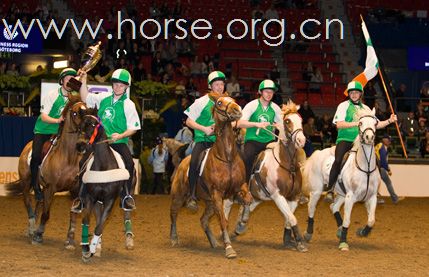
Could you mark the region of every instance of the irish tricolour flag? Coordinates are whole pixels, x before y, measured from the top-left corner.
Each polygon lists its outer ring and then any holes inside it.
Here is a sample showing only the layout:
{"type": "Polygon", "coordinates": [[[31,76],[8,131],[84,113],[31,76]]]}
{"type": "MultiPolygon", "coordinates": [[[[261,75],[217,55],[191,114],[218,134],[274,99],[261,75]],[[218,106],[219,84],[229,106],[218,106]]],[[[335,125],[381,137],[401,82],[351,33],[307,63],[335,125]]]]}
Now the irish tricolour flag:
{"type": "MultiPolygon", "coordinates": [[[[357,81],[361,83],[363,88],[367,83],[367,82],[373,78],[377,75],[379,65],[378,60],[367,29],[366,25],[364,21],[362,21],[362,29],[365,39],[367,46],[367,54],[364,72],[361,73],[353,79],[353,81],[357,81]]],[[[347,90],[343,93],[348,96],[347,91],[347,90]]]]}

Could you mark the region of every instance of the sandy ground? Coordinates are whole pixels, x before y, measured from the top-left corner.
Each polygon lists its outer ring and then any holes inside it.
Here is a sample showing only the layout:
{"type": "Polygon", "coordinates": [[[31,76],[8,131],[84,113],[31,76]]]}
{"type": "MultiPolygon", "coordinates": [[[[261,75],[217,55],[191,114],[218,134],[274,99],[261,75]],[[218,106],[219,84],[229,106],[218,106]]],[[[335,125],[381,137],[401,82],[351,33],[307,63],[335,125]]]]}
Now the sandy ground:
{"type": "MultiPolygon", "coordinates": [[[[336,229],[334,219],[329,213],[327,203],[319,203],[315,224],[315,233],[307,253],[300,253],[282,248],[283,220],[273,203],[264,203],[252,215],[248,232],[233,242],[233,247],[238,253],[238,258],[231,260],[225,259],[223,247],[211,249],[199,224],[199,215],[194,215],[183,209],[179,215],[178,229],[180,245],[174,248],[170,246],[169,237],[169,196],[153,196],[139,195],[137,199],[138,210],[134,213],[133,224],[135,235],[135,249],[130,251],[124,248],[122,212],[116,207],[103,233],[103,247],[102,258],[94,257],[88,265],[81,262],[80,246],[75,251],[65,250],[63,246],[68,224],[68,212],[70,201],[67,196],[57,196],[54,202],[50,220],[44,238],[44,245],[31,245],[26,235],[27,221],[23,203],[21,198],[0,197],[0,271],[2,276],[27,276],[31,275],[60,276],[80,275],[85,276],[234,276],[268,274],[272,276],[349,275],[428,276],[429,248],[428,232],[429,228],[429,199],[408,198],[395,206],[386,198],[386,204],[377,206],[376,225],[368,238],[359,238],[354,234],[356,229],[366,223],[366,212],[363,205],[357,204],[353,211],[349,235],[350,252],[342,252],[337,249],[338,243],[335,234],[336,229]]],[[[296,213],[302,232],[306,229],[306,206],[300,206],[296,213]]],[[[237,207],[232,212],[230,229],[232,230],[237,212],[237,207]]],[[[212,224],[214,230],[218,232],[218,221],[213,219],[212,224]]],[[[80,227],[76,237],[80,240],[80,227]]]]}

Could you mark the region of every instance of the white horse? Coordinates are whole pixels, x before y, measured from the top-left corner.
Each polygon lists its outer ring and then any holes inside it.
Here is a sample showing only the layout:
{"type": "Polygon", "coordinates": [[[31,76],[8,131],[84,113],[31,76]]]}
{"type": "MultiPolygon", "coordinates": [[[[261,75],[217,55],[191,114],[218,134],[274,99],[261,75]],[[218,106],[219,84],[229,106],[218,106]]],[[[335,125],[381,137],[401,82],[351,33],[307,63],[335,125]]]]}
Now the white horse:
{"type": "MultiPolygon", "coordinates": [[[[256,159],[254,168],[248,184],[254,200],[250,205],[240,209],[239,217],[235,231],[236,236],[242,234],[246,231],[246,226],[250,213],[263,201],[273,200],[285,218],[284,245],[290,248],[295,248],[301,252],[306,252],[307,248],[304,243],[298,228],[297,221],[294,212],[298,204],[297,200],[301,192],[301,174],[299,162],[303,159],[305,160],[305,154],[302,150],[305,143],[305,138],[302,127],[302,119],[296,111],[300,108],[291,102],[283,106],[282,110],[283,116],[283,124],[280,124],[280,133],[278,141],[268,145],[267,149],[260,153],[256,159]],[[292,241],[292,230],[295,240],[296,241],[292,241]]],[[[233,201],[226,198],[224,201],[224,211],[227,218],[228,218],[233,201]]]]}
{"type": "MultiPolygon", "coordinates": [[[[339,250],[349,250],[349,246],[347,242],[347,233],[350,223],[350,217],[354,203],[360,201],[365,201],[368,217],[367,225],[363,228],[358,229],[357,236],[368,236],[375,222],[375,213],[377,202],[377,192],[381,180],[379,172],[377,169],[374,147],[374,143],[376,128],[378,120],[375,116],[375,111],[362,110],[358,112],[359,124],[359,134],[354,142],[353,147],[342,169],[334,188],[336,195],[334,202],[330,207],[335,217],[339,230],[336,235],[340,237],[339,250]],[[341,217],[339,210],[344,203],[344,221],[341,217]]],[[[303,193],[310,197],[308,205],[308,223],[307,230],[304,236],[307,242],[311,240],[313,232],[314,215],[317,203],[323,191],[324,184],[328,182],[330,172],[334,159],[335,147],[331,147],[315,152],[306,162],[303,169],[303,193]]]]}

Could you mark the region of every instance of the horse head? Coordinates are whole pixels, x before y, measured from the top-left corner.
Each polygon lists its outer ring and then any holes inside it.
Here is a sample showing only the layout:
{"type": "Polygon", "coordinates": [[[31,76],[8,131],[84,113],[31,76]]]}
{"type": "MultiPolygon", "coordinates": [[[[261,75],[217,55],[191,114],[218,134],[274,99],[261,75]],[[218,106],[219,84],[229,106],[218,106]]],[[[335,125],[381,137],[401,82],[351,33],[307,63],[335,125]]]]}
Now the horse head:
{"type": "Polygon", "coordinates": [[[102,127],[101,122],[97,116],[97,108],[93,109],[94,108],[90,108],[83,112],[82,113],[82,120],[79,127],[80,132],[80,136],[76,146],[77,151],[81,152],[81,153],[85,152],[88,148],[92,146],[92,144],[100,139],[102,127]]]}
{"type": "Polygon", "coordinates": [[[235,121],[241,118],[242,114],[242,110],[240,106],[236,103],[234,99],[228,96],[221,95],[213,92],[209,94],[210,99],[214,102],[213,115],[215,121],[230,122],[235,121]]]}
{"type": "Polygon", "coordinates": [[[288,141],[292,141],[297,149],[299,148],[303,148],[305,144],[306,140],[303,131],[302,122],[302,118],[298,113],[299,105],[297,105],[291,100],[287,102],[287,104],[282,106],[283,124],[283,130],[279,131],[284,133],[285,136],[288,141]]]}
{"type": "Polygon", "coordinates": [[[69,100],[62,112],[62,116],[64,120],[61,124],[61,129],[69,133],[78,133],[78,129],[82,119],[81,113],[87,109],[86,103],[82,102],[80,96],[71,96],[71,94],[68,98],[69,100]]]}
{"type": "Polygon", "coordinates": [[[373,111],[365,110],[361,110],[356,114],[359,118],[359,126],[358,124],[360,142],[369,145],[374,144],[375,137],[377,124],[378,124],[378,120],[375,116],[375,109],[371,110],[373,111]]]}

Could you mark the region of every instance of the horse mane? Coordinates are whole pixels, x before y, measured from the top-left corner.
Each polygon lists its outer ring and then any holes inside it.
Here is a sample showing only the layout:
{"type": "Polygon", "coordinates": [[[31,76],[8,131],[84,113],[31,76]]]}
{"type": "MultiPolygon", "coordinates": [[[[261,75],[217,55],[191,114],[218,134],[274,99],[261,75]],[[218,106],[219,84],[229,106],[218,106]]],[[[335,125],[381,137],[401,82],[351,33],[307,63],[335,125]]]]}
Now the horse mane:
{"type": "Polygon", "coordinates": [[[74,104],[82,101],[80,95],[69,95],[68,98],[69,100],[64,108],[62,112],[62,116],[65,118],[69,110],[74,104]]]}
{"type": "Polygon", "coordinates": [[[287,115],[291,113],[297,113],[299,108],[299,106],[295,104],[292,100],[289,100],[287,103],[282,105],[282,113],[283,115],[287,115]]]}

